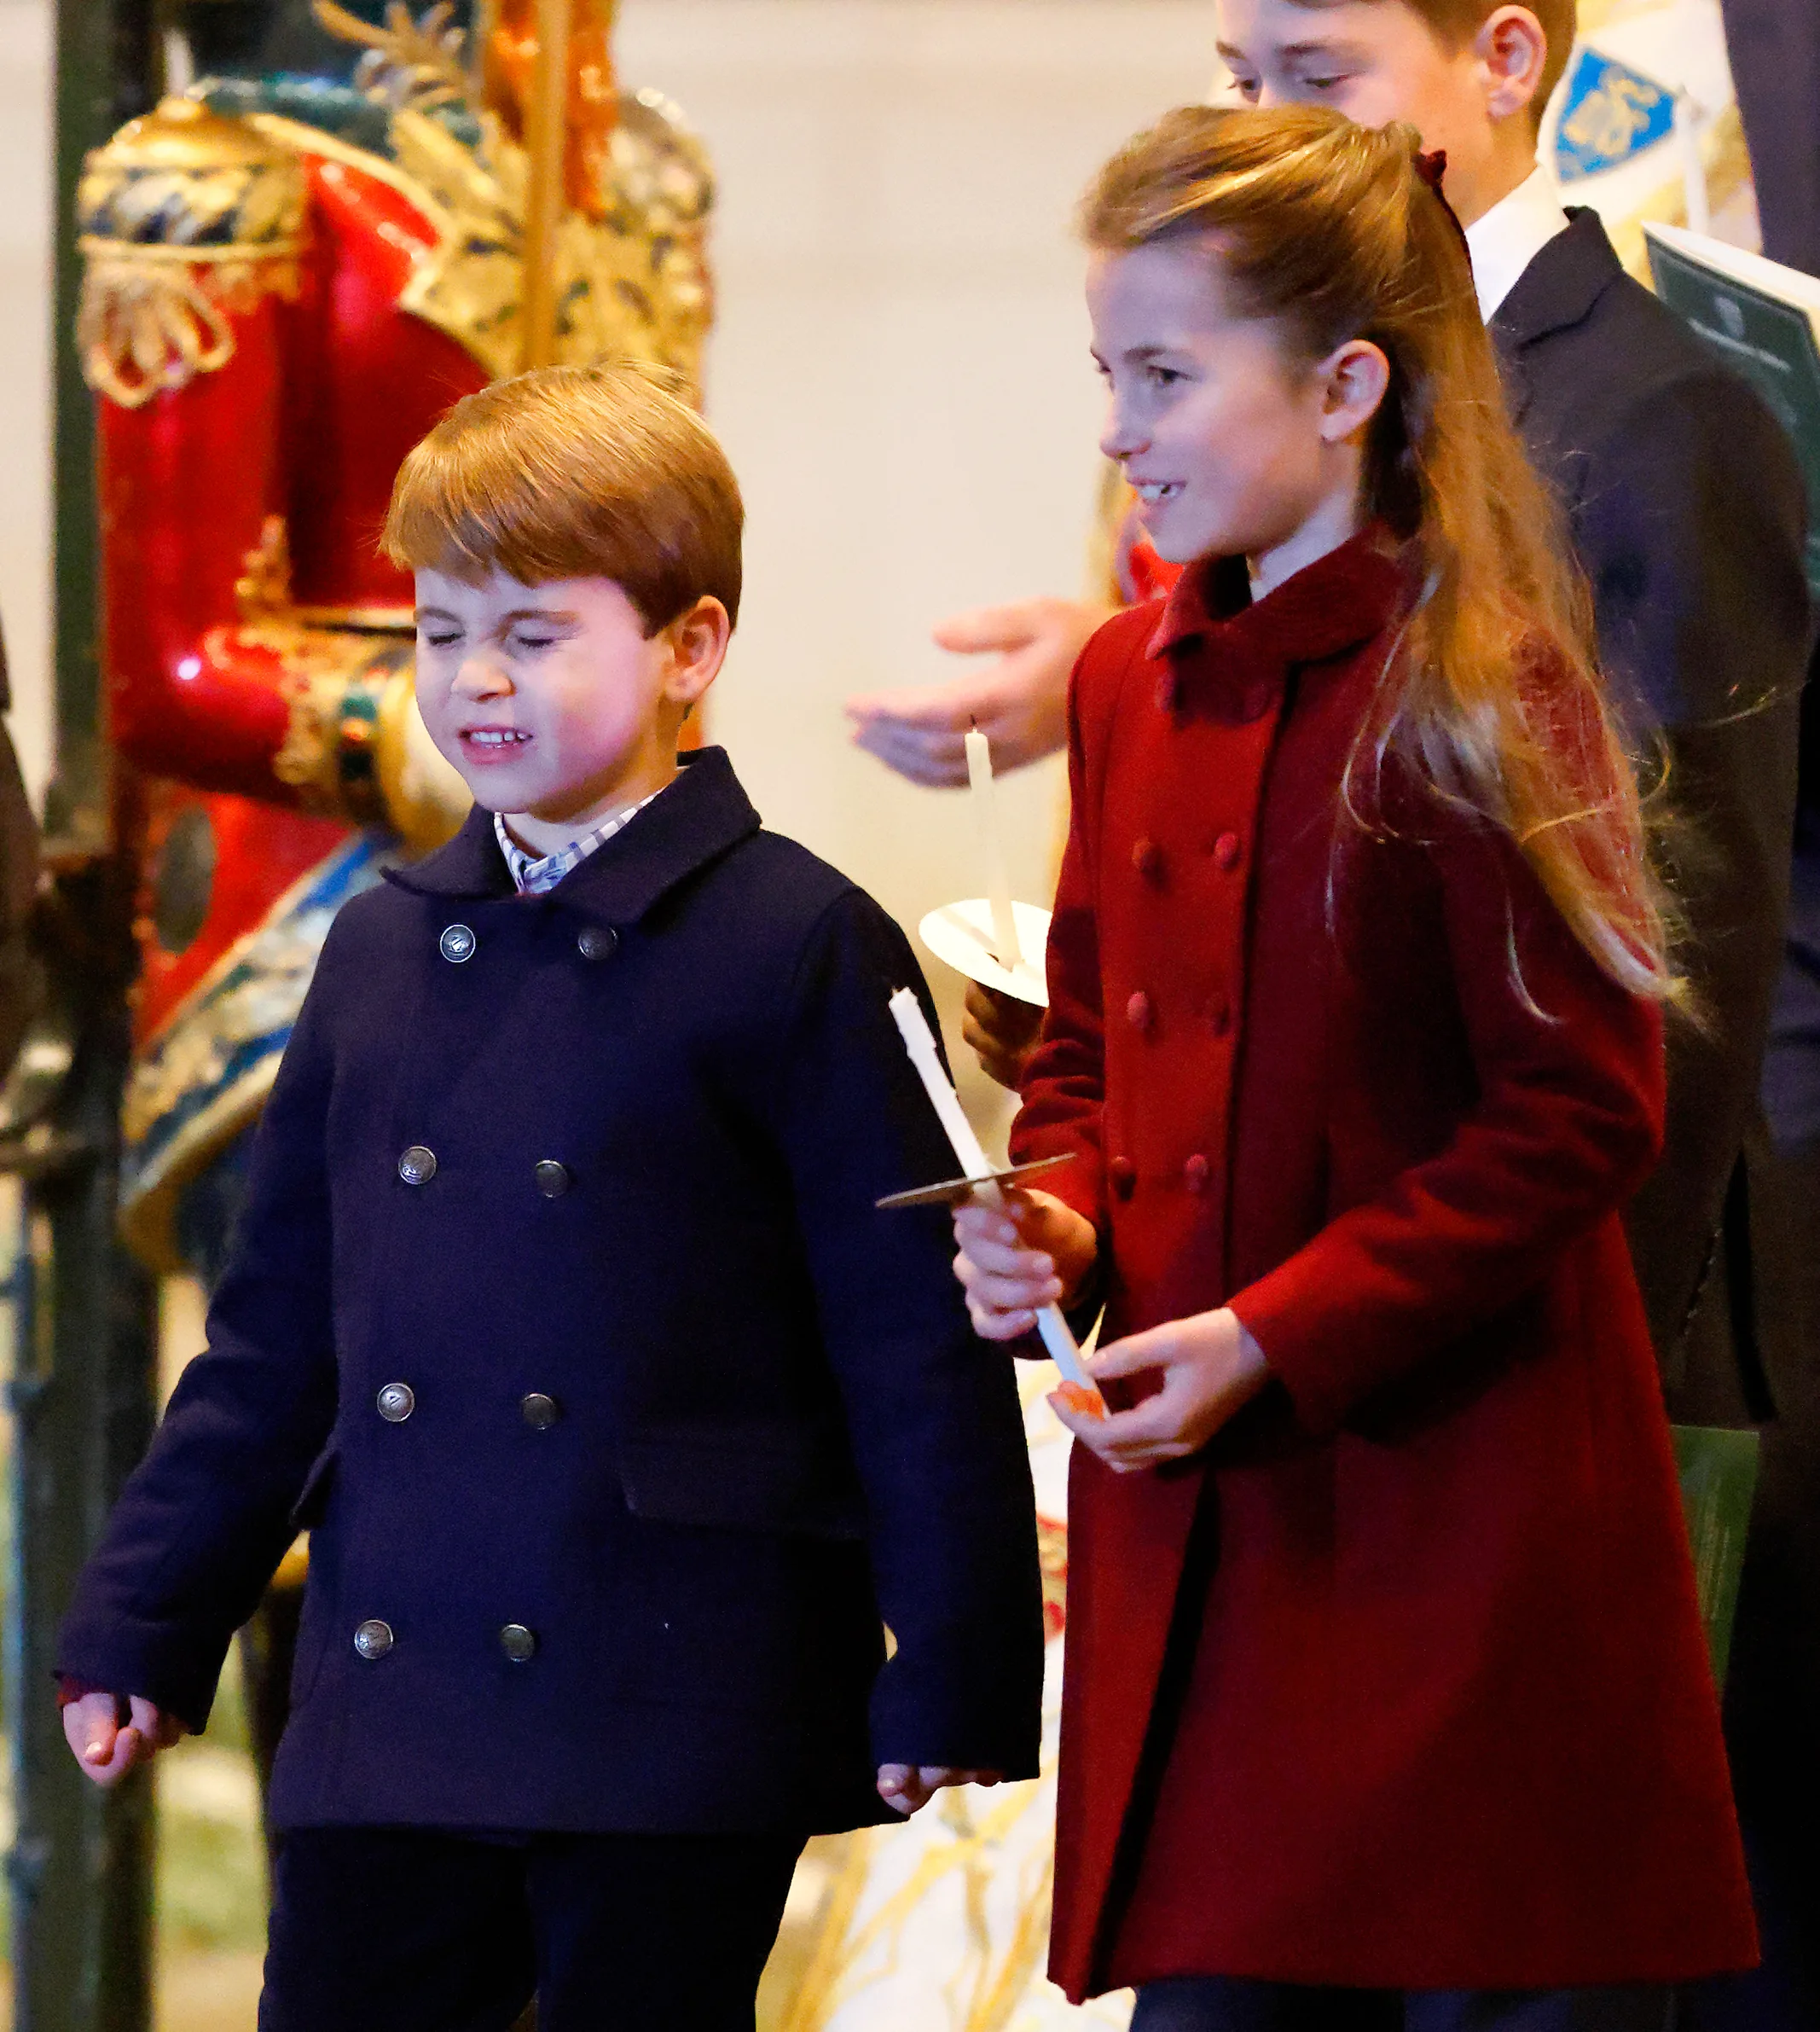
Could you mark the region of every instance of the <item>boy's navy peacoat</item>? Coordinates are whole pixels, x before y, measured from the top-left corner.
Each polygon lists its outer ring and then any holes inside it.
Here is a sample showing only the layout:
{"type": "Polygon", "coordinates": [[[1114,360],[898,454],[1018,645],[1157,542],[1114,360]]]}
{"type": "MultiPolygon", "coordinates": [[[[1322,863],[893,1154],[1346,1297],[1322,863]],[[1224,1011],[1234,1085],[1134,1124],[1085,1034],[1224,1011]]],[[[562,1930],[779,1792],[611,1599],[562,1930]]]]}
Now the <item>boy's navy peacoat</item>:
{"type": "Polygon", "coordinates": [[[953,1159],[886,1009],[891,990],[921,978],[901,932],[861,890],[795,845],[762,831],[723,753],[708,749],[639,817],[543,897],[517,896],[484,811],[445,849],[345,908],[333,927],[259,1131],[241,1234],[194,1361],[85,1571],[65,1626],[59,1669],[78,1680],[148,1696],[200,1727],[225,1651],[301,1521],[313,1532],[292,1716],[272,1783],[274,1822],[593,1830],[823,1830],[892,1818],[873,1790],[880,1761],[1035,1771],[1043,1641],[1030,1481],[1010,1364],[971,1336],[954,1279],[945,1214],[875,1212],[878,1195],[948,1174],[953,1159]]]}

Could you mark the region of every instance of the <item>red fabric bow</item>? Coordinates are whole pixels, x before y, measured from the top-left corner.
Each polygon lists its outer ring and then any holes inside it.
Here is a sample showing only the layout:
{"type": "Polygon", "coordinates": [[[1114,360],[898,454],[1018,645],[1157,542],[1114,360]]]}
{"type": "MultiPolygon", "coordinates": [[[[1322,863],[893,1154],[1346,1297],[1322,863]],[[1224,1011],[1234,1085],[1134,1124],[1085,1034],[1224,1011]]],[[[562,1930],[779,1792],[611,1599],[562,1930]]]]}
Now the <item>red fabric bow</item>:
{"type": "Polygon", "coordinates": [[[1430,151],[1416,150],[1412,156],[1412,165],[1417,177],[1436,196],[1464,248],[1469,249],[1464,229],[1447,198],[1443,187],[1443,181],[1447,164],[1447,155],[1444,148],[1430,151]]]}

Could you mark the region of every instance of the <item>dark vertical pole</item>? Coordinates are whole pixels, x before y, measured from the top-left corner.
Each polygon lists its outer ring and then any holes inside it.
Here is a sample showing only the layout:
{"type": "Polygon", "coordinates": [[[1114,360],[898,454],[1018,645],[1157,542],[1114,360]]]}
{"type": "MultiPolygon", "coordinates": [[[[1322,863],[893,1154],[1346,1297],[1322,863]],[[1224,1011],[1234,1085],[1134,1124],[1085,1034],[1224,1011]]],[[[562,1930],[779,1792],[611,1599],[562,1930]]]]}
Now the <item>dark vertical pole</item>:
{"type": "Polygon", "coordinates": [[[98,652],[98,543],[92,407],[72,342],[80,271],[73,204],[84,155],[154,96],[156,44],[152,0],[55,0],[54,371],[55,775],[46,804],[47,858],[56,882],[45,916],[54,1025],[72,1048],[71,1068],[44,1120],[15,1140],[9,1161],[26,1174],[14,1381],[15,1550],[7,1644],[18,1834],[7,1865],[12,1890],[15,2032],[145,2032],[150,2020],[151,1791],[142,1774],[104,1795],[84,1780],[64,1747],[50,1682],[56,1626],[81,1561],[150,1431],[154,1353],[151,1287],[115,1243],[119,1105],[130,1047],[126,996],[132,972],[130,830],[113,823],[98,652]]]}
{"type": "Polygon", "coordinates": [[[159,53],[153,0],[55,0],[54,282],[55,643],[57,745],[55,776],[46,799],[47,833],[98,846],[105,838],[107,787],[98,650],[98,539],[92,398],[84,384],[73,337],[81,276],[74,198],[84,155],[106,141],[118,125],[148,107],[156,96],[159,53]]]}
{"type": "Polygon", "coordinates": [[[152,1414],[152,1292],[114,1241],[119,1098],[127,1058],[125,1001],[129,889],[112,857],[96,856],[61,870],[49,923],[51,972],[61,992],[57,1023],[74,1044],[74,1059],[43,1133],[45,1160],[26,1176],[21,1326],[11,1395],[15,1419],[15,1559],[9,1646],[17,1837],[10,1859],[15,2032],[144,2032],[150,2022],[151,1790],[142,1773],[104,1794],[84,1778],[66,1749],[51,1684],[57,1625],[78,1569],[122,1481],[148,1442],[152,1414]]]}

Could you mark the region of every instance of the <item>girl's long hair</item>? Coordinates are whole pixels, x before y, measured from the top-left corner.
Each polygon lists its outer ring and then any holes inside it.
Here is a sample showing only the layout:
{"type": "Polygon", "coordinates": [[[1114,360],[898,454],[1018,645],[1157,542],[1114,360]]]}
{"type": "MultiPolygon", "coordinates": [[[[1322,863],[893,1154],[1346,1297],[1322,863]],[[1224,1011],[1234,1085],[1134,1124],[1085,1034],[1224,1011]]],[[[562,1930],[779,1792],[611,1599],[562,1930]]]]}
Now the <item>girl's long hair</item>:
{"type": "Polygon", "coordinates": [[[1274,322],[1295,358],[1313,364],[1352,338],[1371,340],[1389,360],[1390,384],[1366,438],[1364,506],[1413,553],[1420,589],[1344,772],[1345,807],[1370,827],[1382,824],[1379,781],[1387,758],[1413,765],[1440,798],[1504,830],[1514,839],[1573,933],[1609,976],[1639,996],[1681,1001],[1663,897],[1651,875],[1637,777],[1595,665],[1591,603],[1556,503],[1531,468],[1508,418],[1460,228],[1420,163],[1413,129],[1365,129],[1324,108],[1180,108],[1128,144],[1102,171],[1082,204],[1082,235],[1094,251],[1119,253],[1166,236],[1202,238],[1240,313],[1274,322]]]}

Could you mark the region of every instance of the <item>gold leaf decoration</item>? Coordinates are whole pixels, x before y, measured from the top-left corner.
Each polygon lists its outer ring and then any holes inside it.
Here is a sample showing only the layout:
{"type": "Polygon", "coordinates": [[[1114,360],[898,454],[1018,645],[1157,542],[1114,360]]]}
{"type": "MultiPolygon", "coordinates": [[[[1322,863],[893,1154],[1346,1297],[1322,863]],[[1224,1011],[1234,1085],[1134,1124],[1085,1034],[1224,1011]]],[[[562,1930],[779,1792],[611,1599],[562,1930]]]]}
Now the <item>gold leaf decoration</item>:
{"type": "Polygon", "coordinates": [[[77,331],[78,352],[89,386],[130,409],[224,365],[235,351],[231,319],[269,292],[294,296],[303,225],[304,181],[298,155],[258,136],[246,122],[217,115],[196,102],[169,98],[88,156],[77,194],[78,222],[85,265],[77,331]]]}

